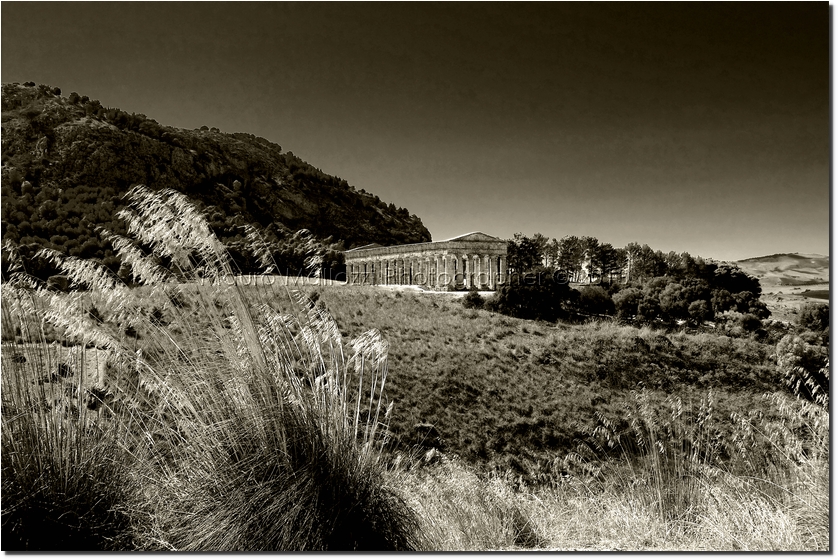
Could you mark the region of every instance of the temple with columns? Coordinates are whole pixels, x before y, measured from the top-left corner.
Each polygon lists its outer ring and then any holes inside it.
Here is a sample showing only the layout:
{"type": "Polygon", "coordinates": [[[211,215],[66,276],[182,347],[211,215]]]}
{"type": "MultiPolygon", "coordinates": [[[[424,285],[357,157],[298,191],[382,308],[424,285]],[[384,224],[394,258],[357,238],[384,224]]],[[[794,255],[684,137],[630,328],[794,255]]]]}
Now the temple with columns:
{"type": "Polygon", "coordinates": [[[389,285],[416,285],[435,290],[452,290],[477,288],[483,290],[495,290],[507,279],[507,242],[480,232],[474,232],[442,241],[386,246],[372,244],[344,251],[348,284],[389,285]]]}

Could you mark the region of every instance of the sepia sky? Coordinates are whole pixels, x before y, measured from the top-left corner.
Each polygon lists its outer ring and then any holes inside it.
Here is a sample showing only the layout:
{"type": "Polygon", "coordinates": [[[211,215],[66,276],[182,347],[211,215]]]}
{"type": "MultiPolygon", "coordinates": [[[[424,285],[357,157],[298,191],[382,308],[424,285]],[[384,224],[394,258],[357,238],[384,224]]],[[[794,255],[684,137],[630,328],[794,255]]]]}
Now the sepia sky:
{"type": "Polygon", "coordinates": [[[2,81],[44,83],[177,127],[215,126],[226,132],[247,132],[268,138],[317,167],[417,214],[437,240],[476,230],[501,237],[539,232],[549,237],[587,234],[619,247],[634,240],[662,250],[732,260],[783,252],[828,254],[830,187],[829,7],[827,3],[539,3],[392,3],[88,3],[2,2],[2,81]]]}

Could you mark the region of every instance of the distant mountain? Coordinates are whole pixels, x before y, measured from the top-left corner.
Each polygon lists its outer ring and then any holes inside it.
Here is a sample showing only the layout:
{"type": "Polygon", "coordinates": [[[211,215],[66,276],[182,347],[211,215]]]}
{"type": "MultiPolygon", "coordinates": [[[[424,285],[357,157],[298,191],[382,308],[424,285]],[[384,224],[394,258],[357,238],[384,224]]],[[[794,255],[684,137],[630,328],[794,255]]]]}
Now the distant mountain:
{"type": "MultiPolygon", "coordinates": [[[[222,240],[233,245],[241,240],[243,224],[256,224],[266,229],[280,254],[284,247],[294,254],[294,232],[304,228],[337,252],[343,249],[374,243],[385,245],[430,241],[431,236],[418,217],[361,189],[357,190],[339,177],[329,176],[273,142],[247,133],[224,133],[215,128],[188,130],[161,125],[144,115],[130,114],[75,93],[63,97],[59,89],[31,83],[2,85],[2,237],[22,246],[31,255],[39,246],[49,246],[74,255],[103,259],[113,269],[120,265],[107,246],[98,239],[94,228],[101,225],[120,232],[121,224],[113,222],[113,214],[122,204],[122,195],[133,185],[144,184],[151,188],[171,188],[186,194],[208,215],[210,224],[222,240]]],[[[247,255],[238,255],[238,260],[247,261],[247,255]]]]}
{"type": "Polygon", "coordinates": [[[829,256],[817,254],[783,253],[741,260],[736,263],[743,271],[758,278],[762,286],[766,287],[775,286],[798,286],[828,283],[830,279],[829,256]]]}

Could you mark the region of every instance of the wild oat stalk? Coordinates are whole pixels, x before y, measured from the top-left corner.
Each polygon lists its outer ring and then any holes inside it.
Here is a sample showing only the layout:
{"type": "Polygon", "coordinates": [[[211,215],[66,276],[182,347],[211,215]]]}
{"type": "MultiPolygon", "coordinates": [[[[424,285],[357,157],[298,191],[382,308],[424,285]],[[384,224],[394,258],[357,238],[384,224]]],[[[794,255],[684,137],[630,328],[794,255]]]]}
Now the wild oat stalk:
{"type": "Polygon", "coordinates": [[[719,456],[720,446],[713,424],[713,412],[714,402],[712,392],[703,399],[696,410],[685,409],[682,399],[676,396],[666,398],[664,411],[655,409],[647,391],[632,391],[635,405],[627,411],[628,431],[620,432],[616,425],[600,414],[598,418],[600,423],[592,432],[592,440],[569,457],[574,464],[581,465],[592,481],[615,483],[634,492],[642,507],[655,510],[664,523],[692,524],[700,512],[704,484],[719,456]],[[615,459],[604,459],[609,456],[615,459]]]}

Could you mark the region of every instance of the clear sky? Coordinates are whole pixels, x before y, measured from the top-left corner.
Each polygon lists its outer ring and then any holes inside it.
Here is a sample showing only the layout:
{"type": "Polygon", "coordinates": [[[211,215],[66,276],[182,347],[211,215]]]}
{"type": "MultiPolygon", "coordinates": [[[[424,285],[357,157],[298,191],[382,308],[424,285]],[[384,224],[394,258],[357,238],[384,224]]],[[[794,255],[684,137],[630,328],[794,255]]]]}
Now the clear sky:
{"type": "Polygon", "coordinates": [[[829,4],[825,3],[459,3],[99,3],[2,2],[2,81],[44,83],[177,127],[215,126],[226,132],[247,132],[268,138],[317,167],[417,214],[437,240],[476,230],[501,237],[539,232],[549,237],[587,234],[620,247],[633,240],[661,249],[732,260],[782,252],[829,254],[830,180],[829,4]]]}

